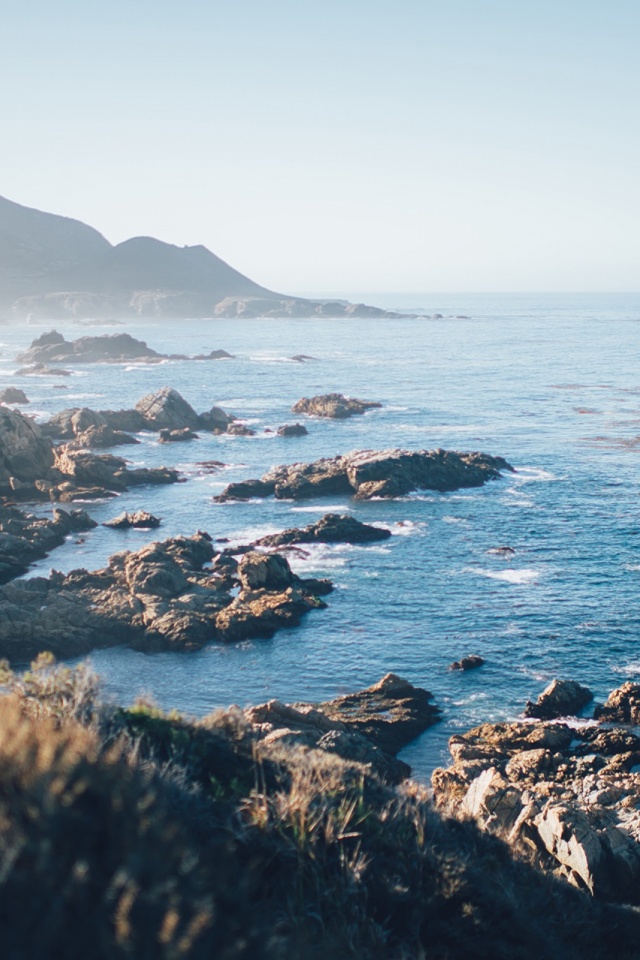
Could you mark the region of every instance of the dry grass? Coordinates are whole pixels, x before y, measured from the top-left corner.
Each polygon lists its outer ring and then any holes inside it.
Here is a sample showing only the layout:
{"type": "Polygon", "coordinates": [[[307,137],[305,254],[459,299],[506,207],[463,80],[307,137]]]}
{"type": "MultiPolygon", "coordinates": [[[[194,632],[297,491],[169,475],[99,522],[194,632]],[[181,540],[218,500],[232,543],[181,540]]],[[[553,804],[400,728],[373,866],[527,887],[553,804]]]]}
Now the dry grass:
{"type": "Polygon", "coordinates": [[[472,825],[444,821],[432,810],[425,790],[414,784],[394,791],[357,765],[315,750],[277,746],[260,749],[239,712],[219,712],[198,725],[144,703],[125,711],[99,702],[97,680],[84,670],[67,670],[42,659],[20,679],[5,671],[6,696],[0,699],[0,932],[3,958],[10,960],[69,958],[263,960],[455,960],[459,958],[591,960],[640,957],[640,920],[636,911],[594,903],[587,896],[514,861],[500,842],[479,833],[472,825]]]}

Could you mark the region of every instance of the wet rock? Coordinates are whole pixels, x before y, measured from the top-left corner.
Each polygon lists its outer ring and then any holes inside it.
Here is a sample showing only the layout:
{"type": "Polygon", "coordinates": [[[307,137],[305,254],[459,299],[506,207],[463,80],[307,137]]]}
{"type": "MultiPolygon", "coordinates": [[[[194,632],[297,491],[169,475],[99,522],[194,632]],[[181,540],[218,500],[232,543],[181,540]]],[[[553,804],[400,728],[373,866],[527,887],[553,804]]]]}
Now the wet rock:
{"type": "Polygon", "coordinates": [[[203,429],[213,432],[225,432],[230,425],[235,422],[236,417],[227,413],[218,406],[212,406],[209,411],[200,414],[198,418],[199,426],[203,429]]]}
{"type": "Polygon", "coordinates": [[[68,449],[102,449],[125,445],[137,445],[140,441],[129,434],[120,431],[114,430],[109,426],[105,424],[100,426],[93,426],[78,434],[75,439],[69,442],[68,449]]]}
{"type": "Polygon", "coordinates": [[[191,359],[198,360],[209,360],[230,359],[234,359],[233,355],[223,349],[211,350],[208,354],[201,354],[193,356],[191,359]]]}
{"type": "Polygon", "coordinates": [[[52,519],[45,517],[38,517],[14,507],[0,505],[0,583],[4,583],[26,572],[30,565],[37,560],[44,558],[50,551],[64,543],[66,538],[72,533],[83,532],[98,526],[83,510],[73,510],[68,512],[58,508],[54,509],[52,519]]]}
{"type": "Polygon", "coordinates": [[[171,442],[180,442],[198,439],[198,435],[192,431],[187,427],[184,428],[171,430],[167,428],[161,429],[159,435],[159,441],[164,443],[171,442]]]}
{"type": "Polygon", "coordinates": [[[316,358],[308,355],[302,354],[296,354],[289,359],[298,362],[302,362],[315,360],[316,358]]]}
{"type": "Polygon", "coordinates": [[[379,541],[390,538],[391,534],[389,530],[365,524],[359,521],[350,515],[326,514],[319,520],[302,529],[294,528],[286,530],[281,533],[268,535],[257,540],[254,545],[262,547],[278,547],[297,544],[318,542],[325,543],[344,543],[359,544],[379,541]]]}
{"type": "Polygon", "coordinates": [[[462,453],[442,450],[410,452],[396,449],[381,451],[360,451],[332,458],[325,458],[309,463],[299,463],[275,467],[260,479],[231,484],[216,498],[220,502],[235,499],[246,499],[248,489],[261,490],[248,496],[268,496],[272,493],[279,499],[302,499],[327,495],[354,494],[359,499],[401,496],[417,489],[429,489],[443,492],[482,485],[489,480],[499,478],[501,470],[514,470],[504,459],[481,453],[462,453]]]}
{"type": "Polygon", "coordinates": [[[125,511],[111,520],[104,522],[103,526],[115,529],[128,529],[132,528],[141,529],[154,529],[160,526],[161,520],[152,514],[142,510],[131,513],[125,511]]]}
{"type": "Polygon", "coordinates": [[[11,404],[28,404],[29,401],[25,393],[20,388],[8,387],[0,392],[0,403],[11,404]]]}
{"type": "Polygon", "coordinates": [[[379,408],[383,405],[378,402],[360,400],[355,398],[348,398],[337,392],[324,395],[320,395],[309,398],[304,397],[292,406],[292,412],[306,414],[312,416],[335,419],[345,419],[357,415],[361,415],[371,409],[379,408]]]}
{"type": "Polygon", "coordinates": [[[288,424],[278,427],[276,432],[278,436],[289,437],[307,435],[308,431],[304,425],[297,423],[289,425],[288,424]]]}
{"type": "Polygon", "coordinates": [[[244,583],[263,582],[262,587],[248,587],[228,568],[222,577],[207,565],[215,555],[209,534],[199,533],[191,537],[177,537],[145,546],[139,551],[114,554],[106,568],[93,572],[75,570],[66,575],[54,572],[50,577],[16,581],[0,588],[0,655],[15,661],[26,661],[42,650],[50,650],[58,657],[80,656],[95,648],[126,644],[145,651],[196,649],[213,640],[232,640],[271,635],[278,629],[298,624],[307,611],[326,606],[316,595],[319,581],[301,579],[292,573],[281,556],[277,573],[270,556],[261,573],[248,561],[243,572],[244,583]]]}
{"type": "Polygon", "coordinates": [[[516,552],[514,548],[504,545],[506,546],[500,546],[495,548],[491,548],[486,551],[488,554],[492,554],[501,555],[507,557],[513,556],[516,552]]]}
{"type": "Polygon", "coordinates": [[[478,668],[485,663],[485,659],[478,655],[467,655],[458,660],[451,663],[449,670],[467,671],[478,668]]]}
{"type": "Polygon", "coordinates": [[[524,710],[524,716],[540,719],[551,719],[576,715],[594,698],[590,690],[575,681],[554,679],[540,695],[535,703],[528,701],[524,710]]]}
{"type": "Polygon", "coordinates": [[[604,704],[596,706],[594,713],[594,717],[599,720],[615,723],[640,724],[640,684],[627,681],[611,693],[604,704]]]}

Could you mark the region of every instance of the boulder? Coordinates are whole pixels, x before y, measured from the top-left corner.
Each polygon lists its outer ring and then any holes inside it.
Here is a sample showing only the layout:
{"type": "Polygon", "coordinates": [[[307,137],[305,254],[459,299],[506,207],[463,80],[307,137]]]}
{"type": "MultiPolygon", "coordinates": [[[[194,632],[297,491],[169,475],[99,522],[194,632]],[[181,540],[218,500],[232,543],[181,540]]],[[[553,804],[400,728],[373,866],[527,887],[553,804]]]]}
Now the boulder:
{"type": "Polygon", "coordinates": [[[357,415],[361,415],[371,409],[379,408],[383,405],[378,402],[360,400],[355,398],[348,398],[338,393],[331,393],[324,395],[318,395],[311,398],[304,397],[293,405],[292,412],[306,414],[312,416],[335,419],[345,419],[357,415]]]}
{"type": "Polygon", "coordinates": [[[225,432],[227,429],[236,419],[233,415],[227,413],[218,406],[212,406],[210,410],[206,411],[199,415],[198,422],[200,428],[214,432],[225,432]]]}
{"type": "Polygon", "coordinates": [[[143,418],[148,429],[157,430],[164,428],[171,430],[187,428],[197,428],[199,424],[199,417],[189,403],[173,388],[165,386],[159,390],[145,396],[137,403],[135,409],[143,418]]]}
{"type": "Polygon", "coordinates": [[[243,436],[254,436],[256,432],[245,424],[237,422],[229,424],[225,432],[230,435],[243,436]]]}
{"type": "Polygon", "coordinates": [[[0,403],[9,404],[28,404],[29,401],[25,393],[20,388],[9,387],[0,391],[0,403]]]}
{"type": "Polygon", "coordinates": [[[260,479],[230,484],[216,499],[220,502],[236,499],[246,499],[245,491],[251,489],[263,492],[249,495],[268,496],[272,493],[279,499],[302,499],[330,495],[355,494],[357,499],[402,496],[414,490],[427,489],[443,492],[482,485],[489,480],[497,479],[503,470],[514,471],[504,458],[481,453],[462,453],[438,449],[433,451],[408,451],[394,449],[382,451],[358,451],[342,456],[321,459],[313,462],[276,466],[260,479]]]}
{"type": "Polygon", "coordinates": [[[289,437],[308,435],[308,430],[304,425],[297,423],[295,424],[288,424],[278,427],[276,432],[278,436],[289,437]]]}
{"type": "Polygon", "coordinates": [[[554,679],[539,696],[535,703],[528,701],[524,710],[524,716],[539,719],[551,719],[576,715],[593,699],[593,695],[589,689],[572,680],[564,680],[554,679]]]}

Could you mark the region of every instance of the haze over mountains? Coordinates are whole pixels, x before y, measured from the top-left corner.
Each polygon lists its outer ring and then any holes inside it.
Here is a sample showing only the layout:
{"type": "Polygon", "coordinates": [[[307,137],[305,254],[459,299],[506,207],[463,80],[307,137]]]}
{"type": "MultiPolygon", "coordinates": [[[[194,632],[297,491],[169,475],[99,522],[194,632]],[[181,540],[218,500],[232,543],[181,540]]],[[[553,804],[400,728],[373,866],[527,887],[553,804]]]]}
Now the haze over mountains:
{"type": "Polygon", "coordinates": [[[114,246],[95,229],[77,220],[28,208],[0,196],[0,316],[9,319],[123,319],[141,317],[177,317],[376,316],[394,315],[375,308],[338,302],[321,302],[286,296],[262,287],[230,266],[202,245],[179,247],[148,237],[136,237],[114,246]]]}

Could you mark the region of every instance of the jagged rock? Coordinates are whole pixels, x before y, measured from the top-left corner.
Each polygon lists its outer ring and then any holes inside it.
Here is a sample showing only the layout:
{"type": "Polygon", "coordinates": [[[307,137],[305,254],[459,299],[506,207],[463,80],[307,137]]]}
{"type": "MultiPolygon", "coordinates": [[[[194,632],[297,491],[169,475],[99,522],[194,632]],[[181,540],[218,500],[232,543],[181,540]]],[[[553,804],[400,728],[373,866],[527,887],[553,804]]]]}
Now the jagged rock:
{"type": "Polygon", "coordinates": [[[149,429],[147,422],[140,412],[134,409],[116,410],[103,410],[98,412],[103,418],[107,425],[113,430],[130,433],[137,433],[149,429]]]}
{"type": "Polygon", "coordinates": [[[159,390],[144,397],[136,404],[136,411],[141,414],[145,421],[148,429],[159,430],[166,427],[170,430],[188,428],[197,428],[199,424],[198,415],[188,402],[175,390],[165,385],[159,390]]]}
{"type": "Polygon", "coordinates": [[[167,428],[161,429],[159,435],[159,441],[164,443],[171,442],[180,442],[198,439],[198,435],[192,431],[187,427],[184,428],[171,430],[167,428]]]}
{"type": "Polygon", "coordinates": [[[131,528],[142,529],[154,529],[160,526],[161,520],[153,515],[143,510],[140,510],[133,513],[126,512],[126,511],[109,521],[103,522],[103,526],[116,529],[127,529],[131,528]]]}
{"type": "Polygon", "coordinates": [[[589,689],[572,680],[564,680],[554,679],[540,695],[535,703],[528,701],[524,710],[524,716],[540,719],[551,719],[576,715],[593,699],[593,695],[589,689]]]}
{"type": "Polygon", "coordinates": [[[325,543],[346,543],[357,544],[380,541],[388,538],[392,535],[389,530],[365,524],[349,515],[326,514],[322,518],[302,529],[294,528],[286,530],[281,533],[268,535],[256,541],[254,546],[269,547],[278,547],[297,544],[318,542],[325,543]]]}
{"type": "Polygon", "coordinates": [[[56,507],[53,512],[53,519],[38,517],[14,507],[0,505],[0,583],[4,583],[24,573],[34,561],[44,558],[51,550],[63,544],[67,536],[72,533],[90,530],[98,525],[82,510],[74,510],[67,512],[56,507]]]}
{"type": "MultiPolygon", "coordinates": [[[[281,580],[286,580],[289,586],[270,589],[276,579],[271,558],[260,557],[269,567],[263,588],[247,588],[228,569],[222,577],[206,566],[215,555],[209,534],[199,533],[191,537],[177,537],[145,546],[139,551],[114,554],[106,568],[93,572],[75,570],[66,575],[54,572],[50,577],[16,581],[0,588],[0,655],[14,661],[27,661],[41,650],[50,650],[58,657],[80,656],[95,648],[126,644],[142,650],[196,649],[213,640],[230,640],[272,635],[278,628],[296,625],[307,611],[325,606],[316,593],[332,589],[328,581],[302,580],[291,572],[283,557],[278,557],[281,580]]],[[[246,566],[245,582],[252,580],[246,566]]]]}
{"type": "Polygon", "coordinates": [[[29,401],[25,393],[20,388],[8,387],[0,392],[0,403],[11,404],[28,404],[29,401]]]}
{"type": "Polygon", "coordinates": [[[198,418],[199,426],[203,429],[213,432],[225,432],[229,426],[236,420],[236,417],[227,413],[218,406],[212,406],[209,411],[200,414],[198,418]]]}
{"type": "Polygon", "coordinates": [[[243,589],[248,590],[266,589],[280,591],[292,585],[293,581],[293,575],[285,558],[280,555],[266,555],[255,552],[251,552],[244,555],[238,566],[238,575],[243,589]]]}
{"type": "Polygon", "coordinates": [[[109,426],[105,424],[100,426],[91,426],[86,430],[76,435],[75,439],[69,442],[68,449],[107,448],[124,445],[137,445],[140,441],[129,434],[120,431],[114,430],[109,426]]]}
{"type": "Polygon", "coordinates": [[[433,781],[435,805],[449,814],[461,818],[473,817],[483,829],[495,834],[534,860],[541,869],[560,875],[598,897],[640,904],[640,775],[636,772],[640,759],[640,738],[628,730],[603,728],[595,724],[573,727],[557,722],[484,724],[449,741],[453,765],[434,772],[433,781]]]}
{"type": "Polygon", "coordinates": [[[480,486],[489,480],[498,478],[503,470],[514,471],[505,459],[482,453],[462,453],[441,450],[412,452],[395,449],[382,451],[358,451],[342,456],[321,459],[310,463],[298,463],[275,467],[260,479],[229,484],[216,499],[220,502],[274,494],[279,499],[301,499],[328,495],[353,494],[359,499],[400,496],[417,489],[430,489],[444,492],[466,487],[480,486]]]}
{"type": "Polygon", "coordinates": [[[292,412],[333,419],[345,419],[355,415],[360,415],[373,408],[379,408],[383,405],[379,402],[365,401],[354,398],[348,398],[337,392],[324,395],[320,395],[309,398],[304,397],[293,405],[292,412]]]}
{"type": "Polygon", "coordinates": [[[636,724],[640,723],[640,684],[627,681],[610,694],[605,704],[596,706],[594,713],[594,717],[599,720],[615,723],[636,724]]]}
{"type": "Polygon", "coordinates": [[[304,425],[297,423],[295,424],[288,424],[278,427],[276,432],[278,436],[289,437],[307,435],[308,431],[304,425]]]}
{"type": "Polygon", "coordinates": [[[367,689],[320,704],[297,703],[289,706],[276,700],[244,710],[245,716],[263,744],[270,745],[276,743],[299,744],[335,753],[345,759],[366,765],[385,779],[395,783],[407,777],[410,772],[409,766],[395,757],[398,750],[438,719],[438,711],[427,691],[415,687],[390,673],[378,683],[367,689]],[[384,729],[380,724],[380,717],[384,717],[384,729]]]}
{"type": "Polygon", "coordinates": [[[485,662],[484,658],[478,655],[467,655],[458,660],[451,663],[450,668],[452,670],[466,671],[477,668],[483,665],[485,662]]]}

